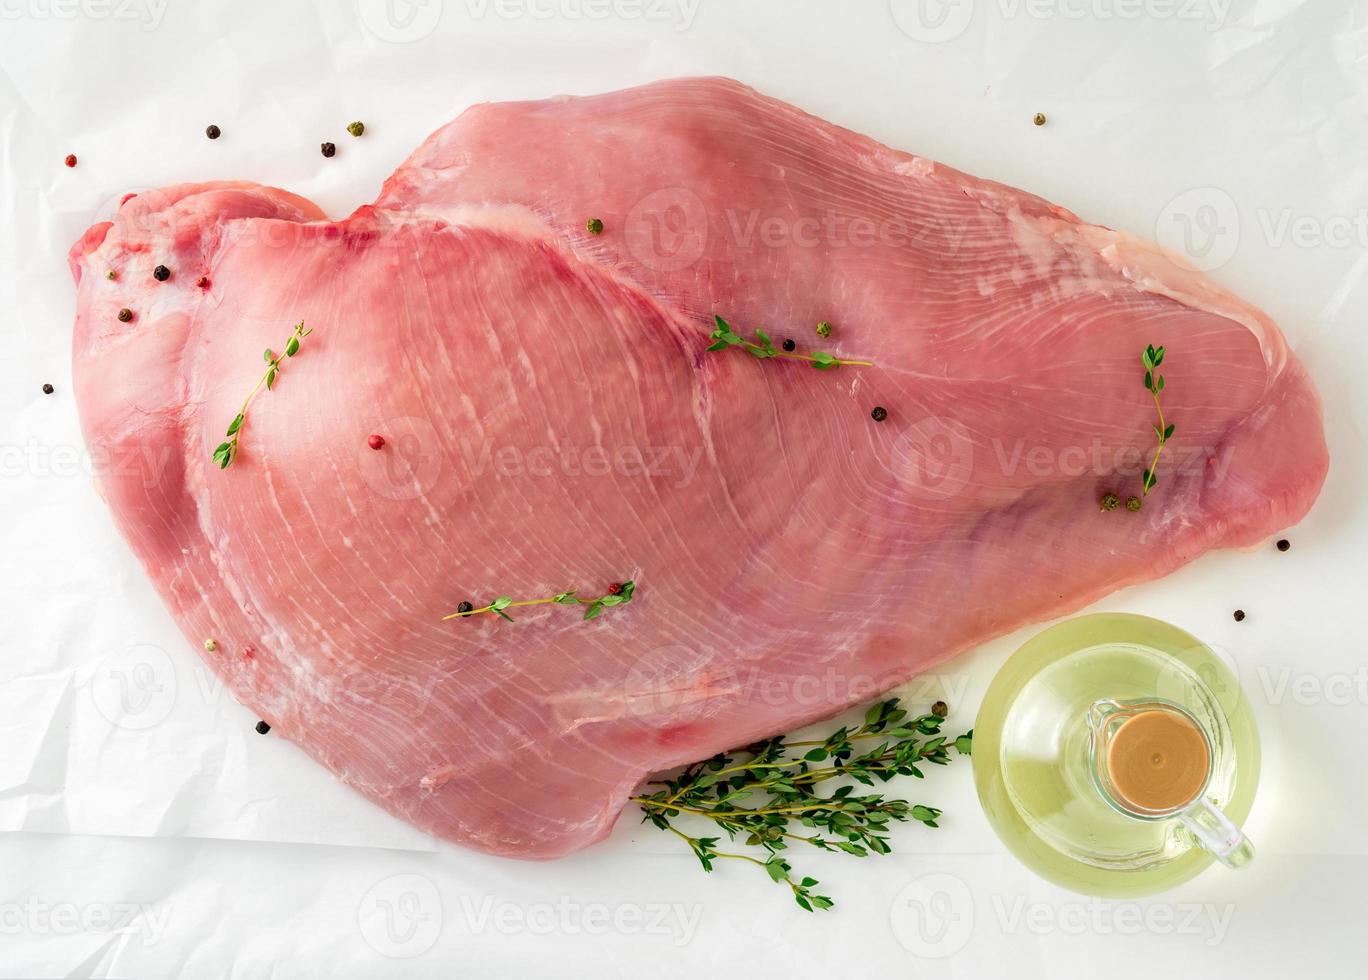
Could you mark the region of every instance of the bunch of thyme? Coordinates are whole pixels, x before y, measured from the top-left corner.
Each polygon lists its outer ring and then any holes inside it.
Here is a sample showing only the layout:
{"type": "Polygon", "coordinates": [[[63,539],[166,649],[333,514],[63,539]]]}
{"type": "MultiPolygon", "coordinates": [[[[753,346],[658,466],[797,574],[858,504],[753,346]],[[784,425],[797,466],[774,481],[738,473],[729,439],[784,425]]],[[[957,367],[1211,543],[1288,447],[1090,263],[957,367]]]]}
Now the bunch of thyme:
{"type": "Polygon", "coordinates": [[[812,892],[818,880],[796,876],[785,854],[791,842],[860,857],[891,852],[888,834],[891,822],[916,821],[934,829],[941,810],[877,794],[858,794],[849,782],[825,796],[818,791],[819,784],[841,777],[870,788],[900,775],[925,776],[918,764],[947,765],[952,747],[961,755],[971,754],[973,730],[952,740],[938,734],[947,709],[939,702],[929,714],[912,717],[893,699],[871,706],[858,728],[842,728],[820,741],[785,742],[782,736],[690,765],[676,776],[647,784],[662,787],[658,792],[634,797],[647,822],[684,840],[708,873],[718,858],[745,861],[761,866],[773,881],[789,886],[798,905],[807,911],[832,908],[832,898],[812,892]],[[718,850],[719,837],[693,837],[674,823],[684,816],[709,820],[732,840],[761,849],[761,856],[718,850]]]}

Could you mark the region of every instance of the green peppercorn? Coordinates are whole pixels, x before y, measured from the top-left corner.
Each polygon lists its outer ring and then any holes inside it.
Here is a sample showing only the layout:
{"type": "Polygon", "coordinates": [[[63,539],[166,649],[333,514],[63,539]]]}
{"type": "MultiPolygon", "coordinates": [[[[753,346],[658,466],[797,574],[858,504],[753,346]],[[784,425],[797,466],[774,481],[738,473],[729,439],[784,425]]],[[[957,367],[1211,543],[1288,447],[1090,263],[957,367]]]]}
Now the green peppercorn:
{"type": "Polygon", "coordinates": [[[1104,511],[1114,511],[1119,508],[1121,501],[1118,495],[1114,493],[1107,493],[1101,499],[1101,509],[1104,511]]]}
{"type": "Polygon", "coordinates": [[[360,137],[365,132],[365,127],[363,123],[359,121],[354,121],[347,126],[346,128],[350,135],[354,137],[360,137]]]}
{"type": "Polygon", "coordinates": [[[833,324],[829,321],[820,321],[815,330],[819,336],[823,338],[829,338],[833,331],[833,324]]]}
{"type": "Polygon", "coordinates": [[[586,228],[589,234],[597,236],[602,234],[604,230],[604,224],[602,220],[598,218],[590,218],[586,223],[586,228]]]}
{"type": "Polygon", "coordinates": [[[1047,119],[1044,113],[1036,113],[1033,118],[1034,125],[1038,126],[1045,126],[1047,119]]]}
{"type": "Polygon", "coordinates": [[[113,269],[109,269],[106,273],[106,278],[111,281],[117,280],[118,276],[117,272],[113,269]]]}
{"type": "Polygon", "coordinates": [[[1142,500],[1138,497],[1132,496],[1127,499],[1126,504],[1128,510],[1132,512],[1139,512],[1142,508],[1142,500]]]}

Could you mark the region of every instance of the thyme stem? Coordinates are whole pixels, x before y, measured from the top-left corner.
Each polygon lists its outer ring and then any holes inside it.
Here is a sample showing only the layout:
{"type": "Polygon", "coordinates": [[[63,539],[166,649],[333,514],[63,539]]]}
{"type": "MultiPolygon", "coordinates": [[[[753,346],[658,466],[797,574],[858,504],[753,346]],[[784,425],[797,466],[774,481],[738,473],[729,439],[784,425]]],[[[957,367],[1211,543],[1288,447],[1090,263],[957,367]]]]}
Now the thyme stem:
{"type": "Polygon", "coordinates": [[[1147,496],[1157,483],[1157,467],[1168,441],[1175,431],[1175,426],[1166,422],[1159,394],[1165,389],[1165,377],[1158,373],[1158,369],[1163,363],[1166,352],[1166,347],[1149,345],[1142,354],[1142,361],[1145,367],[1145,387],[1151,394],[1159,421],[1153,427],[1157,440],[1157,448],[1151,465],[1143,473],[1143,495],[1147,496]]]}
{"type": "Polygon", "coordinates": [[[607,608],[629,603],[634,595],[635,583],[629,580],[616,587],[615,591],[593,599],[579,597],[574,590],[560,593],[550,597],[524,600],[515,600],[507,596],[500,597],[483,607],[463,610],[443,617],[443,622],[486,614],[493,613],[508,621],[514,622],[505,609],[553,604],[586,606],[585,620],[596,619],[607,608]]]}
{"type": "Polygon", "coordinates": [[[733,347],[741,348],[759,359],[782,358],[806,362],[819,370],[831,370],[844,365],[859,366],[875,366],[872,361],[839,358],[825,351],[817,351],[809,354],[783,351],[775,348],[769,335],[762,330],[755,330],[755,336],[760,343],[746,339],[737,333],[722,316],[714,316],[716,328],[711,335],[713,342],[707,349],[711,351],[718,351],[733,347]]]}
{"type": "Polygon", "coordinates": [[[296,325],[283,350],[283,356],[275,354],[270,348],[265,350],[263,356],[268,366],[266,371],[250,392],[238,413],[227,429],[228,441],[216,446],[211,458],[224,470],[237,458],[241,431],[249,408],[262,389],[272,390],[285,358],[292,358],[299,350],[302,339],[312,333],[312,329],[306,329],[303,321],[296,325]]]}

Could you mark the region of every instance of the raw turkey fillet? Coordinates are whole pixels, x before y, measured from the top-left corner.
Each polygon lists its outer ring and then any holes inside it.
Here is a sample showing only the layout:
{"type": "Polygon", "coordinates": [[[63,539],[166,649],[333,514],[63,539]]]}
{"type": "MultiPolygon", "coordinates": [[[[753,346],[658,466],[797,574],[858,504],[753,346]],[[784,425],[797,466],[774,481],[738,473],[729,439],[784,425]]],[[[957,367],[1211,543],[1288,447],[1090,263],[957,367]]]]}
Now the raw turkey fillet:
{"type": "Polygon", "coordinates": [[[376,202],[335,223],[304,198],[242,181],[190,184],[136,195],[74,246],[76,383],[84,429],[113,515],[185,633],[243,702],[364,796],[431,833],[494,853],[547,859],[602,839],[636,787],[651,773],[800,726],[872,698],[972,645],[1173,570],[1211,548],[1253,546],[1308,512],[1328,470],[1318,394],[1270,318],[1137,239],[1092,225],[1038,198],[883,146],[724,79],[669,81],[600,97],[475,106],[430,138],[387,182],[376,202]],[[1149,343],[1167,345],[1165,412],[1178,428],[1141,513],[1098,511],[1103,493],[1135,494],[1156,440],[1140,355],[1149,343]],[[706,351],[714,313],[738,328],[877,363],[821,373],[798,361],[706,351]],[[631,577],[637,597],[590,622],[556,604],[444,623],[461,600],[601,593],[631,577]],[[300,320],[315,330],[248,411],[236,462],[220,471],[210,455],[263,371],[262,348],[280,349],[300,320]]]}

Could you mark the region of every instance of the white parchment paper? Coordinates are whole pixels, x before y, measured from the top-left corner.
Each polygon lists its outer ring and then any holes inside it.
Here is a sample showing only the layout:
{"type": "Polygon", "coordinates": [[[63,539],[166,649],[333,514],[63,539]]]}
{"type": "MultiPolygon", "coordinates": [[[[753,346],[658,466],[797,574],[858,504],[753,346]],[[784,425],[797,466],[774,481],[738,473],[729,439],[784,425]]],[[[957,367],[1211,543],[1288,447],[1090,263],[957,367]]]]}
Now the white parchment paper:
{"type": "MultiPolygon", "coordinates": [[[[1263,976],[1341,972],[1361,945],[1347,918],[1368,880],[1359,814],[1368,804],[1359,749],[1368,733],[1368,668],[1359,624],[1368,540],[1363,507],[1368,299],[1368,7],[1350,0],[386,0],[287,2],[203,0],[0,0],[0,869],[0,977],[508,976],[515,968],[557,975],[683,976],[713,967],[758,975],[835,973],[848,963],[946,976],[1077,975],[1101,961],[1119,978],[1198,969],[1263,976]],[[1333,457],[1329,486],[1289,553],[1213,554],[1168,579],[1112,598],[1103,605],[1168,618],[1227,650],[1239,665],[1264,727],[1265,776],[1250,828],[1261,858],[1245,875],[1212,871],[1176,894],[1140,903],[1092,903],[1038,882],[1006,856],[978,809],[966,761],[912,789],[947,813],[942,830],[900,830],[897,856],[876,862],[802,857],[841,902],[837,914],[811,919],[751,868],[726,867],[708,878],[665,837],[625,819],[611,842],[564,862],[534,866],[491,859],[437,843],[364,802],[282,740],[264,737],[182,640],[94,493],[71,393],[69,362],[74,295],[64,253],[128,191],[194,179],[249,178],[303,193],[337,217],[372,199],[384,178],[428,133],[474,102],[600,91],[674,75],[724,73],[894,145],[1042,194],[1097,222],[1160,239],[1278,318],[1322,388],[1333,457]],[[367,123],[361,140],[343,130],[353,118],[367,123]]],[[[906,693],[953,703],[952,727],[966,728],[993,672],[1030,631],[989,644],[906,693]]]]}

